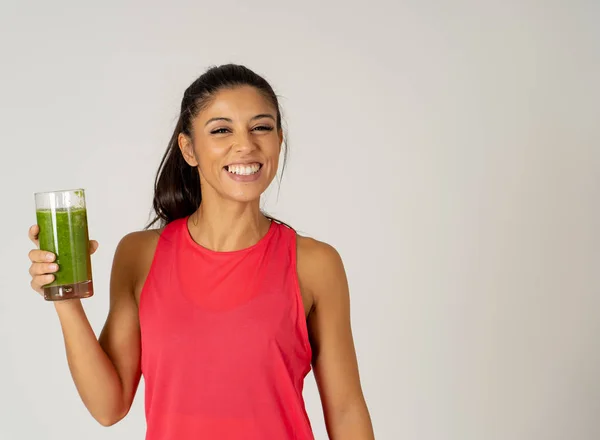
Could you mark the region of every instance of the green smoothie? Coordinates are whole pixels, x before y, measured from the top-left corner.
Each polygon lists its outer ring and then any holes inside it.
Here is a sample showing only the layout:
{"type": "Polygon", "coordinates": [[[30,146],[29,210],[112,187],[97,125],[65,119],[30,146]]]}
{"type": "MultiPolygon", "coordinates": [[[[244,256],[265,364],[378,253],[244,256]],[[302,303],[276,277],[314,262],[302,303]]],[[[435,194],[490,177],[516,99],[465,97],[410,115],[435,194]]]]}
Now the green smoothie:
{"type": "Polygon", "coordinates": [[[87,213],[85,208],[67,208],[52,210],[36,209],[37,223],[40,229],[39,236],[39,249],[55,253],[57,257],[56,262],[60,269],[54,273],[56,279],[45,287],[71,285],[91,280],[91,265],[89,251],[89,241],[87,221],[87,213]]]}

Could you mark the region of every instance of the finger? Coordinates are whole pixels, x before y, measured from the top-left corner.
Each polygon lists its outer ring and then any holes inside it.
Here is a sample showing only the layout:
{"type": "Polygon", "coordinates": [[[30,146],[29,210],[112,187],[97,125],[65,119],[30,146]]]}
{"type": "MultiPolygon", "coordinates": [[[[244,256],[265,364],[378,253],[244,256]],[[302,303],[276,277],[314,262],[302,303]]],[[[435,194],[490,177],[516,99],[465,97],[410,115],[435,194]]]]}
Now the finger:
{"type": "Polygon", "coordinates": [[[39,234],[39,226],[36,224],[29,228],[29,234],[28,234],[30,239],[35,245],[39,247],[39,240],[38,242],[39,234]]]}
{"type": "Polygon", "coordinates": [[[95,240],[90,240],[90,255],[94,254],[97,250],[99,246],[99,243],[95,240]]]}
{"type": "Polygon", "coordinates": [[[33,279],[32,280],[30,283],[31,288],[39,294],[41,294],[43,297],[43,287],[42,289],[40,285],[39,287],[33,279]]]}
{"type": "Polygon", "coordinates": [[[29,272],[31,276],[36,276],[48,274],[52,274],[58,270],[58,265],[55,263],[33,263],[30,267],[29,272]]]}
{"type": "Polygon", "coordinates": [[[55,277],[51,274],[46,274],[48,275],[41,275],[33,277],[33,278],[30,284],[33,289],[34,290],[39,293],[43,293],[43,286],[47,285],[54,281],[55,277]]]}
{"type": "Polygon", "coordinates": [[[28,255],[31,262],[34,263],[53,262],[55,259],[55,255],[51,252],[49,252],[37,249],[34,249],[30,251],[28,255]]]}

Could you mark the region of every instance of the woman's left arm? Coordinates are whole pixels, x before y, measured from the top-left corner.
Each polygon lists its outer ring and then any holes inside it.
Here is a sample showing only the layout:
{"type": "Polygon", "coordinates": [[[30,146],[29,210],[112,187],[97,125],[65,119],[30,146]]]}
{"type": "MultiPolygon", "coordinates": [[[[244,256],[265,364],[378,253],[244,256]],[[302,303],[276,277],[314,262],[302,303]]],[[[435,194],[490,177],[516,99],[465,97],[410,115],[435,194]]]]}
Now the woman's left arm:
{"type": "Polygon", "coordinates": [[[309,238],[299,237],[298,244],[298,270],[301,288],[304,294],[312,299],[312,307],[308,317],[308,325],[313,355],[313,369],[320,395],[328,434],[331,440],[374,440],[372,424],[363,394],[359,376],[358,366],[351,328],[349,292],[347,279],[342,260],[338,252],[330,245],[309,238]]]}

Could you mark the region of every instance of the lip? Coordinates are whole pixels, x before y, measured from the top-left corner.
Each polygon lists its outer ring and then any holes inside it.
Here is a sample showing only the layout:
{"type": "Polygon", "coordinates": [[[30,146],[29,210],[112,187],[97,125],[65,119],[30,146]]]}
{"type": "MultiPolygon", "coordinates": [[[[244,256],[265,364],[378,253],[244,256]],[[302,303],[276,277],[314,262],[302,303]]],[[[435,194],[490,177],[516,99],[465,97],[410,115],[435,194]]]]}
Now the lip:
{"type": "MultiPolygon", "coordinates": [[[[222,171],[231,179],[237,182],[253,182],[257,180],[261,177],[263,168],[264,168],[261,163],[261,166],[259,170],[255,173],[250,175],[240,175],[232,173],[230,173],[224,166],[222,171]]],[[[250,163],[257,163],[255,162],[247,162],[250,163]]]]}
{"type": "Polygon", "coordinates": [[[262,168],[263,162],[260,161],[255,159],[250,159],[248,160],[243,160],[229,163],[225,165],[225,167],[233,165],[247,165],[257,163],[261,165],[262,168]]]}

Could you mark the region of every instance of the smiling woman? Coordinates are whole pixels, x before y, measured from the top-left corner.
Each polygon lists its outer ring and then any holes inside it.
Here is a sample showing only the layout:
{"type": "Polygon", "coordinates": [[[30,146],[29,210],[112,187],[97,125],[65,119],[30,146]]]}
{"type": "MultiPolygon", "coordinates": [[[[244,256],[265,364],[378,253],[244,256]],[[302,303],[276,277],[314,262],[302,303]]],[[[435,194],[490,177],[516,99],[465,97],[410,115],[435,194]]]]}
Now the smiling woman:
{"type": "Polygon", "coordinates": [[[183,94],[180,116],[158,171],[155,186],[154,208],[157,214],[149,226],[159,223],[163,226],[173,219],[180,218],[195,212],[209,191],[215,191],[222,196],[249,200],[257,197],[267,188],[277,172],[280,154],[283,150],[283,172],[287,156],[287,148],[281,148],[284,141],[281,117],[277,96],[266,80],[243,66],[225,65],[209,70],[190,85],[183,94]],[[253,185],[233,185],[233,183],[253,183],[253,185]]]}
{"type": "Polygon", "coordinates": [[[218,95],[192,122],[189,129],[178,134],[178,145],[187,164],[198,168],[203,196],[207,196],[206,191],[215,191],[223,198],[241,201],[249,201],[257,198],[264,192],[276,174],[282,140],[280,117],[267,93],[262,93],[254,87],[245,85],[221,90],[218,95]],[[239,185],[239,183],[252,183],[252,185],[239,185]]]}
{"type": "MultiPolygon", "coordinates": [[[[260,198],[277,173],[284,138],[278,101],[269,83],[244,66],[226,65],[211,68],[190,85],[182,97],[181,113],[156,176],[153,205],[157,215],[144,230],[127,234],[117,246],[111,274],[109,315],[97,341],[78,299],[56,303],[66,344],[68,364],[79,393],[89,412],[105,427],[120,421],[129,411],[142,375],[145,379],[146,440],[179,439],[314,440],[302,394],[304,379],[312,367],[317,381],[329,436],[336,440],[373,440],[371,421],[362,392],[351,329],[348,285],[342,260],[336,250],[325,243],[297,235],[293,228],[265,215],[260,209],[260,198]],[[148,229],[158,223],[159,229],[148,229]]],[[[55,270],[45,260],[47,254],[32,251],[32,285],[37,292],[55,270]]],[[[33,226],[29,236],[34,240],[38,231],[33,226]]]]}

